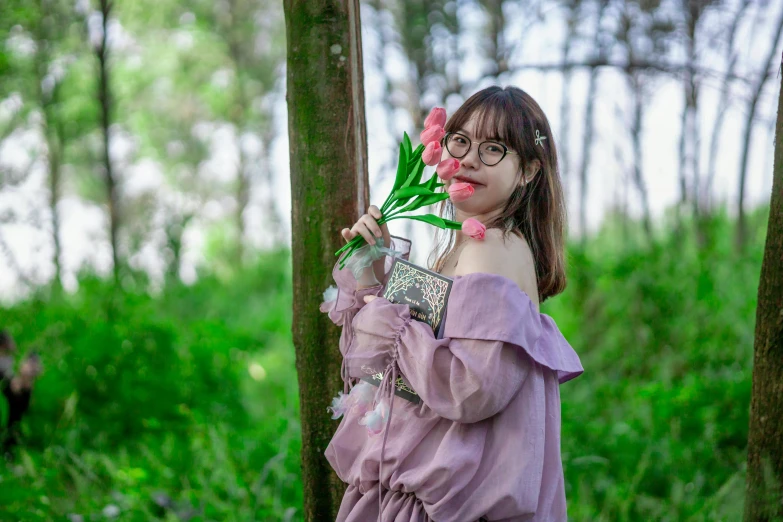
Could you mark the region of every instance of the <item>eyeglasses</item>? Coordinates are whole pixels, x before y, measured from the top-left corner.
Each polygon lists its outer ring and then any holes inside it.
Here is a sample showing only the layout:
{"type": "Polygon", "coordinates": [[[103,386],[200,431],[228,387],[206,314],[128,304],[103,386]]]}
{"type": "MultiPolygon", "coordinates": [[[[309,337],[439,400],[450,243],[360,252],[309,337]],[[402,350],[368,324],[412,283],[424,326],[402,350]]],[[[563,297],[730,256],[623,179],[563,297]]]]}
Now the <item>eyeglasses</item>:
{"type": "MultiPolygon", "coordinates": [[[[496,165],[508,154],[517,154],[513,151],[511,151],[504,145],[494,141],[485,141],[478,144],[479,158],[486,166],[492,166],[496,165]]],[[[457,159],[465,157],[470,151],[472,144],[471,140],[465,135],[455,132],[450,132],[445,134],[444,139],[444,146],[451,156],[457,159]]]]}

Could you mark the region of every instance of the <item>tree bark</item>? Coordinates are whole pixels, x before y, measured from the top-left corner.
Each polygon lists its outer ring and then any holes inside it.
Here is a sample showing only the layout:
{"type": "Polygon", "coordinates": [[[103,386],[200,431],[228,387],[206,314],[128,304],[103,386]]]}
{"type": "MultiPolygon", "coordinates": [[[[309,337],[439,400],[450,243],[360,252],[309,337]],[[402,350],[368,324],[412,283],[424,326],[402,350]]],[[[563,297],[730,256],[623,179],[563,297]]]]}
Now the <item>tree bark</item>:
{"type": "Polygon", "coordinates": [[[118,234],[120,222],[118,191],[117,183],[110,155],[110,132],[112,112],[112,102],[110,88],[110,74],[108,62],[108,50],[107,45],[108,33],[108,21],[113,5],[109,0],[100,0],[100,10],[102,17],[102,31],[101,40],[96,49],[96,53],[99,64],[99,75],[98,98],[100,105],[101,128],[103,137],[103,157],[105,181],[109,211],[109,231],[112,255],[114,283],[118,285],[120,278],[120,260],[118,252],[118,234]]]}
{"type": "Polygon", "coordinates": [[[744,522],[764,522],[783,518],[783,421],[783,327],[783,265],[780,261],[783,257],[783,84],[782,80],[778,108],[773,182],[766,244],[759,285],[754,350],[754,362],[749,432],[745,509],[744,522]]]}
{"type": "Polygon", "coordinates": [[[745,187],[749,160],[750,140],[753,128],[757,104],[760,98],[765,84],[771,74],[771,69],[776,51],[783,37],[783,9],[776,27],[776,37],[770,48],[769,54],[760,73],[758,81],[754,88],[747,112],[743,142],[743,150],[740,168],[738,199],[738,213],[736,237],[737,248],[743,248],[746,240],[746,230],[744,206],[745,187]]]}
{"type": "Polygon", "coordinates": [[[331,399],[342,387],[340,376],[339,331],[318,309],[324,290],[332,283],[331,270],[336,260],[334,253],[341,246],[339,230],[354,223],[367,208],[369,199],[359,5],[359,0],[284,0],[287,38],[287,75],[292,211],[293,307],[293,336],[299,385],[302,433],[302,457],[305,519],[309,521],[334,521],[345,487],[332,471],[323,453],[336,428],[326,411],[331,399]]]}

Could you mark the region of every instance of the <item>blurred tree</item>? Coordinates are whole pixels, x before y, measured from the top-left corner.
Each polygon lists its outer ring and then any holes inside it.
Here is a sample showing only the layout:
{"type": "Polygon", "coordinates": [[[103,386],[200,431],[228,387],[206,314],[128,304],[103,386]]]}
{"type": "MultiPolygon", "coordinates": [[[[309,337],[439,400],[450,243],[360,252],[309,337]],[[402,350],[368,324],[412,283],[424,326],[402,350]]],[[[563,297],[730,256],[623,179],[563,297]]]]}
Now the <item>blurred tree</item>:
{"type": "MultiPolygon", "coordinates": [[[[53,285],[58,289],[61,282],[61,262],[62,256],[60,215],[58,207],[62,191],[62,168],[66,158],[66,148],[68,144],[79,139],[85,130],[75,112],[83,112],[84,106],[74,111],[74,106],[79,104],[78,100],[68,100],[69,87],[67,83],[73,74],[73,63],[84,47],[77,28],[82,21],[81,17],[68,2],[60,0],[39,0],[36,5],[14,0],[0,8],[0,37],[4,42],[13,30],[20,37],[29,38],[29,51],[4,51],[0,61],[0,67],[5,67],[8,80],[0,89],[0,100],[16,92],[22,104],[13,114],[6,126],[0,129],[0,141],[26,124],[25,119],[34,113],[36,117],[29,120],[40,132],[47,173],[48,205],[51,218],[52,258],[54,269],[53,285]]],[[[34,156],[26,171],[16,176],[15,183],[23,181],[36,165],[38,158],[34,156]]]]}
{"type": "MultiPolygon", "coordinates": [[[[783,330],[781,318],[783,312],[783,206],[783,82],[782,78],[778,104],[773,182],[766,242],[759,285],[754,350],[753,378],[748,445],[748,462],[744,521],[749,522],[766,522],[783,518],[783,421],[783,330]]],[[[783,67],[783,57],[780,63],[783,67]]]]}
{"type": "Polygon", "coordinates": [[[783,10],[782,8],[774,28],[773,38],[764,62],[755,82],[751,85],[751,95],[748,103],[743,140],[743,149],[739,175],[739,184],[737,206],[738,212],[736,240],[738,248],[744,248],[746,241],[746,229],[744,201],[745,197],[745,189],[749,157],[751,136],[755,121],[757,106],[766,82],[772,75],[775,56],[783,38],[783,10]]]}
{"type": "Polygon", "coordinates": [[[582,0],[564,0],[563,6],[565,10],[566,28],[562,46],[563,84],[561,96],[560,117],[560,128],[559,133],[560,145],[558,149],[561,173],[564,183],[564,188],[568,192],[570,188],[569,177],[571,165],[570,160],[570,126],[571,98],[572,94],[570,88],[573,72],[572,68],[567,67],[574,44],[578,38],[578,31],[580,19],[583,15],[582,11],[583,5],[582,0]]]}
{"type": "MultiPolygon", "coordinates": [[[[588,170],[590,165],[592,145],[594,140],[594,130],[593,126],[595,105],[598,85],[598,67],[591,68],[584,115],[585,127],[583,135],[582,156],[579,168],[579,223],[582,240],[586,240],[587,232],[587,213],[588,179],[588,170]]],[[[602,30],[605,15],[609,6],[609,0],[598,0],[596,4],[597,10],[595,17],[595,26],[593,30],[593,38],[591,51],[596,53],[596,60],[600,62],[606,59],[612,47],[614,40],[609,33],[602,30]]]]}
{"type": "Polygon", "coordinates": [[[728,12],[728,29],[725,34],[724,60],[726,69],[720,83],[721,87],[720,97],[717,106],[718,110],[715,121],[712,127],[712,132],[707,160],[708,164],[704,182],[700,194],[699,206],[708,214],[712,211],[711,207],[712,187],[718,158],[720,135],[729,104],[731,93],[731,87],[736,70],[740,50],[736,46],[737,31],[741,21],[745,19],[745,13],[753,0],[742,0],[735,12],[728,12]]]}
{"type": "Polygon", "coordinates": [[[204,16],[215,35],[222,39],[231,73],[230,96],[225,115],[235,129],[238,153],[237,178],[235,189],[236,208],[235,219],[237,234],[235,263],[241,263],[243,259],[245,231],[245,214],[253,187],[255,174],[261,169],[267,185],[263,191],[267,231],[274,235],[274,244],[283,243],[283,238],[276,235],[281,231],[281,220],[272,188],[272,174],[269,148],[273,137],[272,116],[273,105],[266,98],[271,98],[279,65],[282,59],[283,39],[282,25],[277,10],[270,1],[259,2],[251,0],[226,0],[218,3],[208,2],[203,6],[204,16]],[[260,147],[266,160],[252,158],[247,141],[252,135],[261,141],[260,147]]]}
{"type": "Polygon", "coordinates": [[[115,108],[115,101],[112,87],[110,57],[108,42],[109,21],[112,14],[114,3],[107,0],[99,0],[97,18],[90,19],[99,21],[91,26],[91,32],[90,36],[93,41],[93,48],[98,64],[97,70],[98,80],[96,97],[100,110],[100,126],[102,138],[102,165],[109,215],[109,236],[111,248],[113,277],[115,284],[119,286],[120,281],[121,261],[119,253],[119,241],[118,237],[121,224],[120,196],[117,176],[111,155],[112,127],[115,108]]]}
{"type": "Polygon", "coordinates": [[[672,35],[675,29],[674,23],[668,19],[660,0],[627,0],[622,4],[619,16],[619,24],[617,32],[617,41],[626,54],[628,66],[624,71],[631,95],[632,111],[630,130],[632,146],[631,174],[630,179],[637,192],[641,206],[642,222],[648,241],[652,241],[652,228],[649,198],[643,170],[643,151],[642,138],[644,119],[644,109],[649,99],[650,92],[654,90],[656,77],[648,71],[646,67],[636,67],[636,63],[667,54],[672,35]]]}
{"type": "Polygon", "coordinates": [[[340,247],[340,229],[354,222],[368,208],[369,198],[359,0],[284,0],[287,37],[287,74],[292,210],[293,310],[293,337],[299,386],[302,430],[302,454],[305,519],[309,521],[334,520],[345,488],[330,469],[323,452],[336,428],[325,412],[330,400],[342,387],[338,347],[338,331],[318,309],[324,290],[332,283],[331,270],[335,260],[333,253],[340,247]]]}

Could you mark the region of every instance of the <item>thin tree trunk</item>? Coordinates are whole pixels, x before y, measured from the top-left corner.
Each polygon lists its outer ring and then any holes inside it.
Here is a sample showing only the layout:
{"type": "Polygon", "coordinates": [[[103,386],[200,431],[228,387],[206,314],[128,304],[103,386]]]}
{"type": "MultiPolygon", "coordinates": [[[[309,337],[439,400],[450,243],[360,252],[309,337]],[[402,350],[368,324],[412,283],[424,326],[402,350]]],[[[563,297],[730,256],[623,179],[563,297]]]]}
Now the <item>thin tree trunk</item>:
{"type": "Polygon", "coordinates": [[[366,142],[359,0],[284,0],[287,38],[287,76],[292,208],[293,303],[293,340],[295,344],[301,414],[304,518],[309,521],[334,521],[345,488],[332,471],[323,453],[337,426],[325,411],[331,399],[342,387],[340,376],[339,330],[318,309],[324,291],[332,282],[331,271],[336,259],[333,254],[341,245],[339,230],[354,223],[367,208],[369,197],[367,178],[366,142]]]}
{"type": "Polygon", "coordinates": [[[747,113],[743,142],[743,149],[740,167],[738,199],[738,213],[736,237],[737,248],[743,248],[746,241],[746,228],[744,206],[745,187],[749,160],[750,143],[757,105],[762,93],[764,86],[770,75],[775,55],[783,37],[783,9],[776,27],[775,39],[770,49],[769,54],[760,73],[758,82],[753,90],[747,113]]]}
{"type": "Polygon", "coordinates": [[[783,515],[783,424],[783,334],[783,267],[780,261],[783,257],[783,83],[782,79],[778,108],[773,182],[766,244],[759,285],[754,350],[754,362],[748,446],[748,458],[744,520],[748,522],[764,522],[780,519],[783,515]]]}
{"type": "Polygon", "coordinates": [[[631,131],[633,148],[633,181],[638,191],[642,207],[642,223],[649,242],[652,243],[653,238],[648,194],[642,170],[642,146],[641,139],[643,119],[643,92],[642,87],[643,81],[640,71],[632,73],[629,78],[631,82],[634,99],[634,112],[631,131]]]}
{"type": "Polygon", "coordinates": [[[284,244],[286,235],[282,217],[281,217],[277,203],[277,196],[274,190],[274,176],[275,170],[273,166],[271,145],[274,135],[274,126],[270,124],[268,129],[262,136],[263,150],[261,160],[261,168],[264,182],[267,188],[264,206],[266,222],[272,235],[272,243],[273,247],[284,244]]]}
{"type": "Polygon", "coordinates": [[[61,288],[61,265],[62,251],[60,239],[60,221],[57,207],[60,199],[60,170],[64,145],[64,130],[60,124],[56,112],[56,108],[59,102],[59,79],[55,79],[50,93],[44,90],[44,80],[47,76],[51,58],[51,49],[52,41],[57,37],[52,25],[59,22],[51,19],[57,16],[49,4],[39,1],[37,5],[40,17],[35,31],[36,42],[35,65],[38,102],[43,116],[42,121],[42,131],[47,147],[47,165],[48,173],[47,180],[49,187],[49,205],[52,227],[51,234],[54,248],[52,256],[55,272],[52,280],[54,288],[61,288]]]}
{"type": "MultiPolygon", "coordinates": [[[[583,151],[579,173],[579,206],[581,241],[585,243],[587,234],[587,197],[589,188],[587,175],[590,165],[591,151],[594,135],[593,123],[595,100],[597,96],[598,74],[598,68],[593,68],[590,72],[590,77],[587,95],[587,101],[585,111],[585,127],[583,137],[583,151]]],[[[600,38],[602,21],[608,1],[601,0],[597,16],[593,39],[593,49],[598,49],[598,60],[602,60],[606,49],[600,38]]]]}
{"type": "MultiPolygon", "coordinates": [[[[250,183],[247,172],[245,154],[242,149],[240,136],[238,136],[239,161],[237,169],[237,181],[235,199],[236,197],[237,205],[235,216],[235,220],[237,231],[235,250],[235,261],[239,267],[243,264],[244,254],[244,248],[245,226],[244,215],[249,201],[250,183]]],[[[237,127],[237,132],[241,134],[241,128],[237,127]]]]}
{"type": "Polygon", "coordinates": [[[712,188],[715,172],[719,140],[725,115],[728,109],[731,90],[731,82],[730,77],[734,72],[738,59],[739,53],[735,52],[734,45],[737,29],[745,11],[750,4],[752,0],[743,0],[729,28],[727,40],[726,58],[727,69],[721,84],[720,98],[717,106],[718,110],[711,137],[706,177],[701,196],[701,202],[705,211],[710,211],[712,188]]]}
{"type": "MultiPolygon", "coordinates": [[[[561,173],[567,194],[569,191],[569,180],[570,158],[569,136],[570,120],[569,116],[570,110],[570,88],[572,72],[570,69],[563,72],[563,87],[561,101],[561,117],[560,136],[559,140],[560,146],[559,150],[560,156],[561,173]]],[[[567,32],[563,46],[562,53],[564,65],[567,62],[575,35],[576,22],[578,17],[578,7],[575,5],[571,5],[567,26],[567,32]]]]}
{"type": "Polygon", "coordinates": [[[100,104],[101,127],[103,139],[103,158],[109,215],[110,238],[113,266],[113,276],[115,284],[119,285],[120,277],[120,261],[118,251],[118,234],[120,223],[120,216],[117,184],[110,155],[110,129],[112,121],[112,102],[110,88],[110,72],[108,62],[108,50],[107,45],[109,16],[114,5],[107,0],[100,0],[100,10],[102,17],[102,31],[101,40],[96,49],[96,53],[99,64],[99,82],[98,97],[100,104]]]}
{"type": "Polygon", "coordinates": [[[592,69],[590,76],[585,114],[585,127],[583,137],[583,151],[579,173],[579,209],[581,241],[586,241],[587,231],[587,210],[588,180],[587,174],[589,169],[594,130],[593,127],[593,119],[597,85],[597,69],[592,69]]]}
{"type": "Polygon", "coordinates": [[[48,155],[49,171],[48,182],[49,180],[49,205],[51,214],[52,226],[52,238],[54,247],[53,256],[53,261],[55,269],[55,273],[53,277],[53,282],[54,288],[61,288],[61,264],[62,248],[60,238],[60,221],[57,207],[60,199],[60,192],[61,178],[60,174],[61,158],[63,147],[62,133],[61,135],[56,128],[55,136],[51,136],[47,141],[49,151],[48,155]]]}
{"type": "Polygon", "coordinates": [[[481,3],[489,16],[488,27],[489,42],[487,55],[492,62],[491,68],[488,72],[488,76],[498,76],[509,71],[507,51],[504,39],[505,21],[503,14],[503,0],[482,0],[481,3]]]}

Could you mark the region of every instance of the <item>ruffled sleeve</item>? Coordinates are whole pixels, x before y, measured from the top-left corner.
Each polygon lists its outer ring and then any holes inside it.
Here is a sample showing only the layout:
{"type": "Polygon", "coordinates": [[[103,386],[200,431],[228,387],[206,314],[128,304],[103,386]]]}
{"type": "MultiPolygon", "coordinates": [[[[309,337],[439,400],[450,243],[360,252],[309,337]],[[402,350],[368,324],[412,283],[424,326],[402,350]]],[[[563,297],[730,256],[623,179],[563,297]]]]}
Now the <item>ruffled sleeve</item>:
{"type": "MultiPolygon", "coordinates": [[[[339,262],[335,264],[332,274],[336,285],[336,298],[323,302],[320,306],[321,311],[328,314],[331,320],[338,326],[349,325],[355,313],[365,305],[363,298],[367,295],[379,295],[389,277],[393,258],[387,256],[384,267],[384,277],[382,282],[377,285],[361,289],[351,271],[346,268],[340,269],[339,262]]],[[[409,259],[411,244],[410,240],[395,236],[391,236],[391,243],[389,248],[400,253],[400,257],[405,260],[409,259]]]]}
{"type": "MultiPolygon", "coordinates": [[[[343,326],[339,343],[339,349],[343,356],[341,368],[341,375],[344,385],[344,393],[348,392],[351,386],[351,380],[347,373],[346,358],[350,346],[353,340],[353,331],[350,325],[356,313],[365,305],[364,296],[369,295],[379,295],[383,289],[388,279],[393,261],[392,257],[387,256],[385,260],[383,281],[377,285],[361,289],[351,271],[346,268],[341,270],[338,261],[333,268],[333,277],[336,284],[336,295],[332,294],[333,299],[325,300],[320,306],[320,311],[328,314],[329,318],[338,326],[343,326]]],[[[395,236],[391,236],[390,250],[397,251],[402,259],[409,260],[411,241],[395,236]]]]}
{"type": "Polygon", "coordinates": [[[449,299],[443,339],[436,339],[428,325],[410,318],[408,305],[393,304],[384,299],[375,299],[353,317],[353,341],[345,362],[349,377],[360,377],[370,370],[385,372],[395,367],[427,406],[440,416],[459,422],[468,423],[481,421],[502,411],[518,392],[535,363],[555,371],[561,384],[584,372],[578,356],[564,338],[551,318],[538,312],[526,294],[512,281],[499,275],[477,273],[456,277],[449,299]]]}

